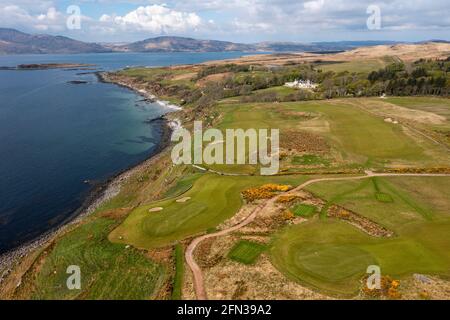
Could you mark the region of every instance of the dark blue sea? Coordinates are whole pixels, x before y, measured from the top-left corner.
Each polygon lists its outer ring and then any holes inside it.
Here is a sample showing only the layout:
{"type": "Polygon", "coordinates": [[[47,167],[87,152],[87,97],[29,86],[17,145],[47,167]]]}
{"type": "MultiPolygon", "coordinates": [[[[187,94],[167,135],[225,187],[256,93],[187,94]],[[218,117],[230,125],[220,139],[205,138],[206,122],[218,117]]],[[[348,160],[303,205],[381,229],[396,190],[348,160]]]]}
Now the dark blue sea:
{"type": "MultiPolygon", "coordinates": [[[[158,104],[143,102],[141,97],[129,90],[113,85],[99,82],[94,74],[79,74],[87,71],[56,69],[33,71],[0,71],[0,254],[36,238],[47,231],[71,219],[94,188],[116,174],[144,160],[154,154],[162,135],[162,124],[157,122],[149,123],[145,120],[157,118],[170,111],[158,104]],[[67,82],[75,80],[85,80],[88,84],[72,84],[67,82]]],[[[61,55],[32,55],[0,56],[0,66],[13,66],[31,63],[61,63],[65,62],[94,64],[96,70],[104,71],[133,66],[161,66],[193,63],[243,56],[240,52],[225,53],[128,53],[61,55]]]]}

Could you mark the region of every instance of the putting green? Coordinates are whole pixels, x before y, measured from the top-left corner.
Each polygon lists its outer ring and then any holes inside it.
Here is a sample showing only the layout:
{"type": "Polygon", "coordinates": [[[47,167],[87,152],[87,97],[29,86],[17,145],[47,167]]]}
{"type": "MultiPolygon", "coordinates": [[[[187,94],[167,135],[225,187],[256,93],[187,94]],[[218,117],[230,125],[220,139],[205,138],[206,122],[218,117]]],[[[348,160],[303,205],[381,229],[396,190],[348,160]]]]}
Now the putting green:
{"type": "Polygon", "coordinates": [[[296,251],[292,256],[294,266],[303,270],[313,276],[329,281],[341,281],[349,278],[356,274],[361,274],[366,271],[367,266],[375,263],[374,258],[367,252],[359,248],[349,245],[311,244],[303,250],[298,250],[294,246],[288,249],[296,251]]]}
{"type": "Polygon", "coordinates": [[[295,185],[307,179],[307,177],[290,176],[286,177],[263,177],[259,176],[249,177],[220,176],[213,174],[205,174],[195,181],[193,187],[178,197],[191,197],[190,201],[183,203],[176,202],[176,198],[168,199],[141,206],[135,209],[121,225],[110,234],[109,239],[113,242],[130,244],[139,248],[151,248],[165,246],[215,227],[232,216],[238,211],[242,204],[241,191],[247,188],[268,183],[275,183],[295,185]],[[162,207],[163,211],[148,213],[149,208],[162,207]]]}
{"type": "Polygon", "coordinates": [[[341,220],[331,218],[323,219],[311,219],[301,224],[285,228],[274,237],[273,245],[269,251],[273,264],[288,277],[303,284],[337,296],[352,296],[357,294],[367,267],[373,264],[380,266],[383,274],[402,279],[416,273],[437,275],[446,277],[450,276],[450,217],[448,213],[450,185],[448,177],[394,177],[390,178],[377,178],[376,185],[368,181],[324,182],[307,188],[332,203],[340,204],[394,231],[396,236],[389,238],[375,238],[341,220]],[[376,192],[386,192],[387,189],[392,196],[394,202],[379,202],[375,196],[376,192]]]}
{"type": "Polygon", "coordinates": [[[258,243],[247,241],[242,240],[237,243],[231,250],[228,255],[230,259],[246,264],[253,264],[260,255],[266,248],[265,246],[258,243]]]}
{"type": "Polygon", "coordinates": [[[315,213],[316,209],[316,207],[311,205],[299,204],[292,208],[293,213],[297,216],[307,217],[311,217],[315,213]]]}

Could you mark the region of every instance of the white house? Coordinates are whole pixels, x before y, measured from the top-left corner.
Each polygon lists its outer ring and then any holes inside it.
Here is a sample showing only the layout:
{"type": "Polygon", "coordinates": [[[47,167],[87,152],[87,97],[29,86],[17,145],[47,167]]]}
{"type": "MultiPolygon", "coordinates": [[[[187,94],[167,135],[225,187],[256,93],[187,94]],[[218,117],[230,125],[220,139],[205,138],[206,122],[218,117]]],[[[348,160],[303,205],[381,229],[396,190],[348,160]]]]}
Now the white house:
{"type": "Polygon", "coordinates": [[[314,83],[309,80],[296,80],[293,82],[289,82],[285,83],[286,88],[287,87],[301,89],[315,89],[317,86],[318,85],[314,83]]]}

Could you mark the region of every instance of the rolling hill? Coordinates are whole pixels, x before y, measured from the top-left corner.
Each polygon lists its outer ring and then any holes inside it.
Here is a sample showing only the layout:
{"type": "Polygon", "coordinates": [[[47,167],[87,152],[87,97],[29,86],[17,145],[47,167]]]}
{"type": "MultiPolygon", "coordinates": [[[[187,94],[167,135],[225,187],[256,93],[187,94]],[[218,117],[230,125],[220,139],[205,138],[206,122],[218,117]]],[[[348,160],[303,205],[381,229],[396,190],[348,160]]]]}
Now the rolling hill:
{"type": "Polygon", "coordinates": [[[27,34],[14,29],[0,28],[0,54],[35,54],[58,53],[64,54],[77,53],[91,53],[110,52],[111,50],[101,45],[93,43],[88,43],[61,36],[54,36],[42,34],[34,35],[27,34]]]}
{"type": "Polygon", "coordinates": [[[222,52],[231,51],[254,52],[317,52],[346,51],[361,47],[401,44],[400,42],[388,41],[347,41],[325,42],[302,43],[298,42],[262,42],[249,44],[215,40],[201,40],[187,37],[167,36],[161,36],[130,43],[89,43],[73,39],[63,36],[56,36],[44,34],[38,34],[34,35],[25,33],[14,29],[6,28],[0,28],[0,54],[43,54],[58,53],[62,54],[81,53],[126,52],[222,52]]]}

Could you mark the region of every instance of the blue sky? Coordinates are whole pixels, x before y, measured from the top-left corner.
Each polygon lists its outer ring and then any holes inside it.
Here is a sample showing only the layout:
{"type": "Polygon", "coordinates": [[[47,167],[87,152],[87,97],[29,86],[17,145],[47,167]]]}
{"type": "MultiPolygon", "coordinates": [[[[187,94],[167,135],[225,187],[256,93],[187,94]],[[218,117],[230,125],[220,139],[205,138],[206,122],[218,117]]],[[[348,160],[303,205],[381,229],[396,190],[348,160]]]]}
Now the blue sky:
{"type": "Polygon", "coordinates": [[[32,33],[44,33],[64,35],[86,41],[111,42],[129,42],[161,35],[174,35],[241,42],[274,41],[298,41],[302,42],[352,40],[391,40],[414,41],[434,39],[450,40],[450,0],[391,0],[369,1],[331,0],[187,0],[180,1],[172,0],[161,1],[157,0],[40,0],[0,0],[0,27],[10,27],[32,33]],[[80,29],[68,29],[66,23],[69,16],[66,9],[72,5],[77,5],[81,11],[80,29]],[[367,24],[368,18],[379,12],[380,28],[369,28],[367,24]],[[377,7],[378,12],[373,11],[373,6],[377,7]]]}

